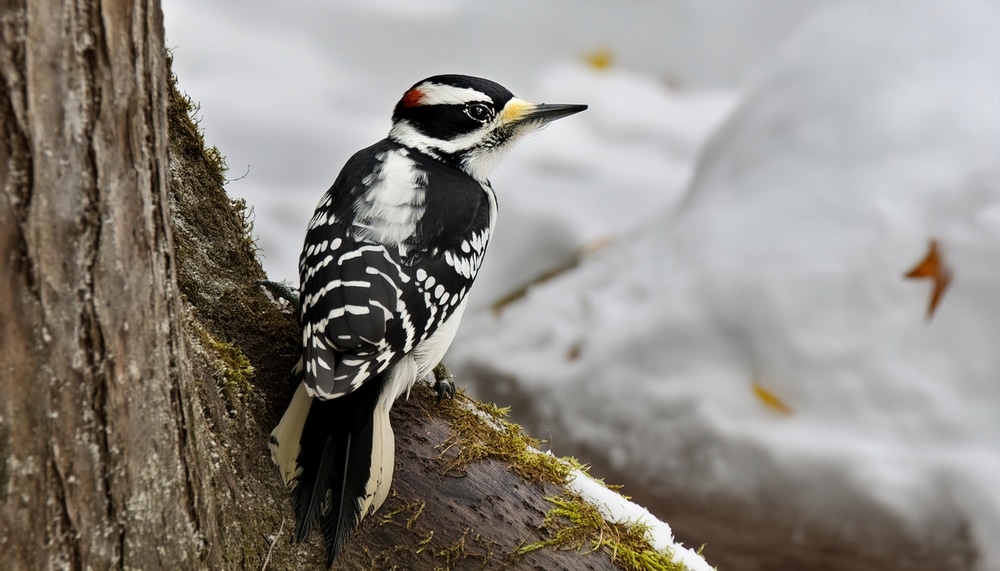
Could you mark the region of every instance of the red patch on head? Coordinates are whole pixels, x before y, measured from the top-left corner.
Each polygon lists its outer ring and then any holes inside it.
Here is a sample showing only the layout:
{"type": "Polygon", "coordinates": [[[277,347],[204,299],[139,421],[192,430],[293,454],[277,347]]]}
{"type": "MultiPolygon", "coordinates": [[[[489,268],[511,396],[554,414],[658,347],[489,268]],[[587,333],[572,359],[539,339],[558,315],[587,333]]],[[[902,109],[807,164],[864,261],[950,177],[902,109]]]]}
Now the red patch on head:
{"type": "Polygon", "coordinates": [[[424,96],[423,92],[416,88],[412,88],[403,95],[402,102],[404,107],[411,108],[420,105],[424,96]]]}

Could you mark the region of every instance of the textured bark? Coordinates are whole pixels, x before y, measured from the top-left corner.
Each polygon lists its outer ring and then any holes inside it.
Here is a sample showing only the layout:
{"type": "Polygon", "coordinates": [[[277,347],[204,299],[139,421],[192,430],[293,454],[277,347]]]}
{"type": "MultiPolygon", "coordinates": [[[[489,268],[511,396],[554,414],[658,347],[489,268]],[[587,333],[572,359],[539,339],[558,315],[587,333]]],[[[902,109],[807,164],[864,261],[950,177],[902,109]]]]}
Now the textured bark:
{"type": "MultiPolygon", "coordinates": [[[[159,3],[155,0],[0,1],[0,569],[255,569],[322,568],[325,557],[318,532],[304,545],[291,545],[292,504],[268,455],[267,437],[295,388],[288,372],[296,358],[297,323],[254,283],[264,277],[250,233],[250,214],[226,196],[219,152],[207,148],[190,116],[190,104],[170,84],[159,3]]],[[[461,478],[445,474],[439,446],[454,427],[422,392],[393,410],[397,447],[394,493],[379,513],[367,518],[337,565],[339,569],[426,568],[600,569],[614,567],[608,554],[543,550],[518,558],[517,546],[544,538],[538,529],[547,506],[543,496],[559,489],[525,481],[495,460],[469,466],[461,478]],[[420,505],[419,519],[408,511],[420,505]]]]}
{"type": "Polygon", "coordinates": [[[0,256],[3,266],[0,275],[0,454],[6,460],[0,475],[0,552],[6,569],[156,567],[169,562],[182,565],[198,557],[206,542],[192,490],[200,478],[187,431],[183,391],[191,376],[179,331],[182,323],[168,227],[166,172],[165,59],[161,13],[157,2],[109,1],[50,2],[23,0],[5,2],[0,10],[0,256]]]}

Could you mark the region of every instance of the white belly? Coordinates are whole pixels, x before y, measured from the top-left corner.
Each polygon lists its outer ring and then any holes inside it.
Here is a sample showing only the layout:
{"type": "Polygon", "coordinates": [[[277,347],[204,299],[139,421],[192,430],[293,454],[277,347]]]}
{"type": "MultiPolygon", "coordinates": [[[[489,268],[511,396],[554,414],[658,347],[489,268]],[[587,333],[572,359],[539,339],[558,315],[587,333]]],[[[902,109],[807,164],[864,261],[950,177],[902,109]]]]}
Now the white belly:
{"type": "Polygon", "coordinates": [[[439,364],[453,341],[458,329],[467,303],[468,296],[459,303],[451,316],[437,328],[434,334],[415,347],[413,354],[417,367],[417,378],[423,378],[432,371],[435,366],[439,364]]]}

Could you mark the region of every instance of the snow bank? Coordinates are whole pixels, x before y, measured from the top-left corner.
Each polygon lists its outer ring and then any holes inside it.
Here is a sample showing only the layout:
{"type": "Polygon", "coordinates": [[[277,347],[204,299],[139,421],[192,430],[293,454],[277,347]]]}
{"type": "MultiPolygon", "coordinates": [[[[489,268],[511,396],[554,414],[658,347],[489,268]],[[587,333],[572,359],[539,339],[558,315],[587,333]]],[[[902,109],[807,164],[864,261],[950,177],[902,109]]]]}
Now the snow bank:
{"type": "Polygon", "coordinates": [[[648,539],[652,548],[662,553],[668,551],[673,554],[673,562],[681,563],[691,571],[712,571],[713,567],[707,563],[701,555],[675,542],[672,531],[668,524],[656,518],[645,508],[630,501],[578,469],[574,468],[571,472],[566,487],[587,502],[596,507],[607,522],[632,525],[639,524],[648,526],[648,539]]]}
{"type": "Polygon", "coordinates": [[[570,273],[538,287],[501,314],[470,315],[449,357],[453,370],[484,379],[508,378],[532,402],[555,438],[587,444],[652,487],[678,487],[696,495],[722,494],[755,503],[760,510],[790,510],[802,520],[844,536],[877,537],[861,514],[874,508],[899,520],[913,539],[944,545],[967,524],[983,569],[1000,569],[1000,229],[1000,14],[994,1],[844,3],[821,12],[791,39],[702,155],[687,195],[570,273]],[[926,255],[933,240],[952,276],[932,317],[928,317],[933,280],[904,278],[926,255]]]}

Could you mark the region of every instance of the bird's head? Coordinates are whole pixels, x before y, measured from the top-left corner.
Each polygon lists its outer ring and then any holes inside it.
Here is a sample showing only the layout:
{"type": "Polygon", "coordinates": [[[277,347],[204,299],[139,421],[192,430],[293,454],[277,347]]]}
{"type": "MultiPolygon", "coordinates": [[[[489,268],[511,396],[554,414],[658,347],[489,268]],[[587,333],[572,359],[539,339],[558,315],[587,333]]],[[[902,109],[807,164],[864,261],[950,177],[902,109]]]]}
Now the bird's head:
{"type": "Polygon", "coordinates": [[[541,127],[549,122],[587,109],[587,105],[533,104],[515,97],[509,90],[491,80],[461,75],[440,75],[425,79],[406,91],[394,110],[389,138],[403,145],[417,149],[457,166],[478,180],[485,181],[497,162],[519,137],[541,127]]]}

